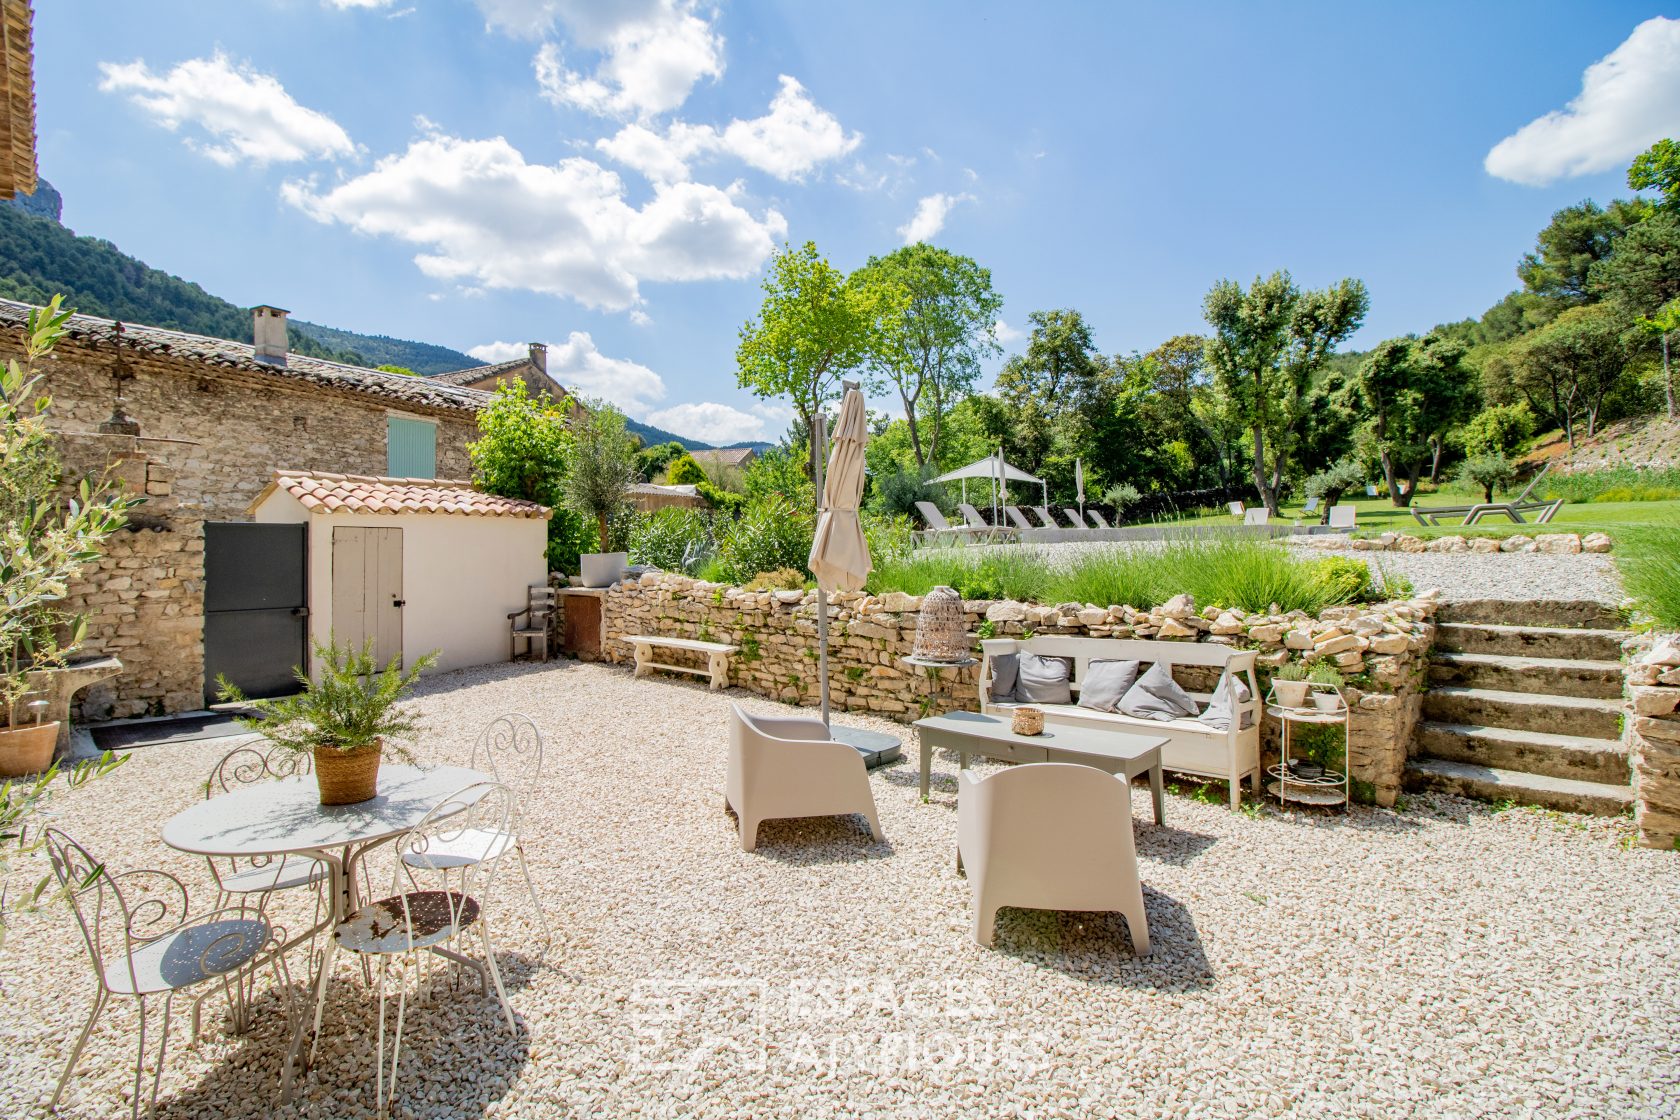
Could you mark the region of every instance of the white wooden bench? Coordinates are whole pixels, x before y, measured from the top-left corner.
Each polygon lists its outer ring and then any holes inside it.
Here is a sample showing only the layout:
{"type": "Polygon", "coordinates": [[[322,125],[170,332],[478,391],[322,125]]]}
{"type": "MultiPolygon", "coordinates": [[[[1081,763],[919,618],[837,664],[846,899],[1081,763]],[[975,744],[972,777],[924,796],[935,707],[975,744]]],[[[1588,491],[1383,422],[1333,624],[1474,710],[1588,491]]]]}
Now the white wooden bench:
{"type": "MultiPolygon", "coordinates": [[[[1260,693],[1254,670],[1257,653],[1211,643],[1046,635],[1025,639],[990,639],[982,641],[983,659],[979,682],[980,707],[984,713],[1006,715],[1018,704],[991,702],[992,656],[1011,653],[1032,653],[1071,660],[1070,689],[1076,702],[1091,658],[1137,660],[1145,666],[1162,661],[1171,666],[1199,666],[1225,672],[1232,718],[1229,727],[1222,730],[1189,717],[1156,722],[1069,704],[1031,704],[1044,712],[1046,722],[1164,736],[1169,740],[1161,749],[1164,769],[1228,781],[1231,808],[1240,807],[1240,780],[1248,776],[1257,795],[1260,789],[1260,693]],[[1250,700],[1238,703],[1233,682],[1240,675],[1248,684],[1250,700]],[[1242,727],[1244,713],[1249,717],[1249,727],[1242,727]]],[[[1191,690],[1188,695],[1205,705],[1213,695],[1191,690]]]]}
{"type": "Polygon", "coordinates": [[[623,637],[623,641],[633,646],[635,655],[635,677],[641,677],[654,670],[692,674],[710,677],[711,690],[722,690],[728,686],[729,656],[738,650],[737,646],[714,642],[650,635],[631,635],[623,637]],[[655,660],[655,650],[660,648],[681,650],[706,654],[707,665],[702,667],[664,663],[655,660]]]}

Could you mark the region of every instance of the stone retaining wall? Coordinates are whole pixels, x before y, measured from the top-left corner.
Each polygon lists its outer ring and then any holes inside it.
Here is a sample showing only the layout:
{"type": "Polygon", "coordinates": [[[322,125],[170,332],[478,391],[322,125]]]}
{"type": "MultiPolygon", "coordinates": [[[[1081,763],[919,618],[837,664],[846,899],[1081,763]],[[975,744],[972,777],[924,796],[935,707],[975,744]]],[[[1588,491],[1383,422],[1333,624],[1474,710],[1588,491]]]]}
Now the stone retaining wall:
{"type": "MultiPolygon", "coordinates": [[[[1433,637],[1434,592],[1414,599],[1361,607],[1332,608],[1316,619],[1301,612],[1253,614],[1207,608],[1197,612],[1187,595],[1152,611],[1071,603],[1049,606],[1007,601],[965,601],[969,631],[1008,638],[1038,634],[1204,641],[1258,649],[1262,674],[1292,659],[1330,659],[1349,677],[1351,770],[1366,797],[1390,806],[1397,795],[1419,710],[1424,659],[1433,637]]],[[[603,656],[618,663],[633,659],[623,636],[641,633],[727,642],[742,647],[733,660],[732,685],[791,703],[814,705],[819,695],[814,591],[751,592],[665,573],[650,573],[610,588],[603,605],[603,656]]],[[[866,711],[907,723],[932,712],[977,708],[977,667],[943,672],[937,681],[899,661],[911,653],[921,598],[896,592],[877,597],[854,593],[835,595],[830,605],[830,690],[835,709],[866,711]]],[[[1186,673],[1179,679],[1188,687],[1211,687],[1186,673]]],[[[1276,727],[1266,726],[1262,735],[1275,742],[1276,727]]]]}
{"type": "Polygon", "coordinates": [[[1680,635],[1643,635],[1626,642],[1625,678],[1627,685],[1627,708],[1624,733],[1634,789],[1636,836],[1642,846],[1665,849],[1680,848],[1680,635]]]}
{"type": "Polygon", "coordinates": [[[1597,532],[1581,535],[1570,531],[1535,535],[1513,534],[1503,537],[1448,535],[1426,539],[1403,533],[1384,533],[1374,538],[1355,538],[1345,534],[1316,534],[1291,540],[1312,547],[1329,550],[1420,552],[1525,553],[1562,554],[1611,552],[1613,541],[1607,534],[1597,532]]]}

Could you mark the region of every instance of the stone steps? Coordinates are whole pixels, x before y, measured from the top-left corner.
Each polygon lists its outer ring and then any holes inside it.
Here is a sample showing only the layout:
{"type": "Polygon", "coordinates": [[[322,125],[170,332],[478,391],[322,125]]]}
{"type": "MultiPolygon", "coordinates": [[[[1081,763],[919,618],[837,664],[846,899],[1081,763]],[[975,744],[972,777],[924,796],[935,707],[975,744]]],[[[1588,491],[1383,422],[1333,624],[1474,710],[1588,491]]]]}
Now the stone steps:
{"type": "Polygon", "coordinates": [[[1437,722],[1501,727],[1515,730],[1560,734],[1607,740],[1619,739],[1621,731],[1622,704],[1620,700],[1564,696],[1554,696],[1490,689],[1450,686],[1431,689],[1424,697],[1423,712],[1426,719],[1437,722]]]}
{"type": "Polygon", "coordinates": [[[1416,758],[1407,765],[1404,786],[1410,790],[1431,790],[1496,802],[1510,802],[1559,810],[1605,816],[1621,815],[1632,804],[1631,786],[1583,781],[1434,758],[1416,758]]]}
{"type": "Polygon", "coordinates": [[[1436,614],[1436,622],[1527,627],[1602,630],[1621,630],[1626,624],[1619,608],[1593,600],[1484,600],[1449,600],[1442,603],[1436,614]]]}
{"type": "Polygon", "coordinates": [[[1475,623],[1441,623],[1437,625],[1436,648],[1442,651],[1560,659],[1578,659],[1620,662],[1622,642],[1629,636],[1625,631],[1599,629],[1547,627],[1475,623]]]}
{"type": "Polygon", "coordinates": [[[1621,741],[1470,724],[1457,724],[1426,721],[1418,725],[1416,741],[1422,756],[1433,759],[1589,782],[1625,785],[1631,780],[1626,750],[1621,741]]]}
{"type": "Polygon", "coordinates": [[[1608,660],[1553,658],[1484,653],[1438,651],[1433,652],[1429,668],[1431,686],[1457,686],[1519,692],[1618,700],[1623,692],[1623,674],[1620,662],[1608,660]]]}

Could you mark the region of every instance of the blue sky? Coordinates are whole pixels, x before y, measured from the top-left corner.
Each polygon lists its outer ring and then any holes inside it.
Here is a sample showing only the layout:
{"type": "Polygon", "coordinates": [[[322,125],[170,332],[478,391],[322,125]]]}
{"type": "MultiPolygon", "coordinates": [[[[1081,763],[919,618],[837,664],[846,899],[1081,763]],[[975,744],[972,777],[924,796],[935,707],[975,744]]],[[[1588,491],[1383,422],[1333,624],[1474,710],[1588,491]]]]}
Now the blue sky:
{"type": "Polygon", "coordinates": [[[763,266],[773,245],[810,239],[845,270],[919,235],[988,265],[1005,303],[999,335],[1009,349],[1033,309],[1079,308],[1105,353],[1143,349],[1200,325],[1200,298],[1215,281],[1287,269],[1308,286],[1356,275],[1370,287],[1373,309],[1354,346],[1479,313],[1515,285],[1513,266],[1553,210],[1583,198],[1621,195],[1627,159],[1680,124],[1680,27],[1674,6],[1622,3],[1343,4],[695,3],[682,0],[247,0],[55,0],[37,5],[36,40],[41,170],[65,195],[65,222],[238,303],[276,303],[313,322],[451,345],[495,360],[526,340],[549,342],[552,368],[563,381],[681,434],[716,441],[778,437],[789,412],[735,387],[735,332],[758,307],[763,266]]]}

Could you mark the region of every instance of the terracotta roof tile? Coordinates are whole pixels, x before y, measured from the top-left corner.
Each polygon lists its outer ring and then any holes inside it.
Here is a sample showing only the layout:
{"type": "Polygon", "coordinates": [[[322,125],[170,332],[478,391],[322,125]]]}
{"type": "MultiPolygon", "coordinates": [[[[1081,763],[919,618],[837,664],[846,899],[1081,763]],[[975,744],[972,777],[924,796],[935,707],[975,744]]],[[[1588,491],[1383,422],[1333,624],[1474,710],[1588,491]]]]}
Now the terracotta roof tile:
{"type": "Polygon", "coordinates": [[[274,489],[283,489],[313,513],[343,511],[372,514],[434,513],[463,516],[549,518],[552,511],[538,503],[486,494],[464,481],[394,478],[285,470],[277,470],[271,485],[257,500],[257,505],[274,489]]]}

